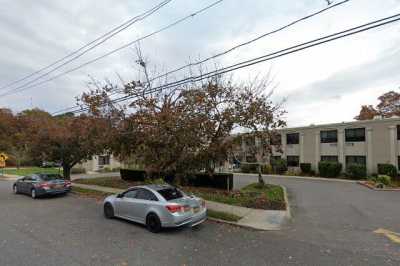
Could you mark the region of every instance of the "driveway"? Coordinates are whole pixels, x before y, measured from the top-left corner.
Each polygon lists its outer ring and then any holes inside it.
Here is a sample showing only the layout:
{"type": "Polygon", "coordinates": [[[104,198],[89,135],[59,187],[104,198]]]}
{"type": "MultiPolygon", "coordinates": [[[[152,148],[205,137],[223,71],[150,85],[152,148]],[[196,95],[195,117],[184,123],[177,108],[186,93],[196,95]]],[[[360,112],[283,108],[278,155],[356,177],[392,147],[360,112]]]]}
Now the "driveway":
{"type": "MultiPolygon", "coordinates": [[[[371,233],[369,228],[364,233],[376,242],[371,247],[369,239],[367,245],[363,244],[363,237],[352,241],[360,244],[355,246],[343,245],[344,240],[339,237],[325,239],[321,224],[311,233],[315,224],[311,224],[307,227],[300,209],[295,206],[295,218],[285,231],[273,232],[259,232],[212,222],[208,222],[195,229],[186,228],[179,230],[170,230],[157,234],[150,233],[141,226],[119,220],[108,220],[102,217],[102,205],[93,199],[80,198],[72,194],[62,197],[33,200],[23,195],[12,195],[11,190],[12,182],[0,181],[0,266],[11,265],[399,265],[400,259],[398,253],[400,249],[385,238],[371,233]],[[363,249],[368,245],[370,249],[363,249]]],[[[314,210],[307,211],[306,217],[311,216],[314,210]]],[[[294,201],[304,201],[296,195],[294,201]]]]}
{"type": "MultiPolygon", "coordinates": [[[[400,233],[400,192],[392,192],[374,191],[354,183],[332,181],[310,180],[294,178],[263,176],[266,182],[282,185],[287,188],[293,218],[287,229],[290,235],[296,239],[316,244],[322,242],[332,247],[331,251],[336,248],[343,248],[353,251],[359,251],[371,253],[390,252],[399,257],[400,245],[385,241],[384,236],[372,232],[380,228],[400,233]]],[[[245,175],[235,174],[234,187],[238,188],[257,181],[257,175],[245,175]]]]}

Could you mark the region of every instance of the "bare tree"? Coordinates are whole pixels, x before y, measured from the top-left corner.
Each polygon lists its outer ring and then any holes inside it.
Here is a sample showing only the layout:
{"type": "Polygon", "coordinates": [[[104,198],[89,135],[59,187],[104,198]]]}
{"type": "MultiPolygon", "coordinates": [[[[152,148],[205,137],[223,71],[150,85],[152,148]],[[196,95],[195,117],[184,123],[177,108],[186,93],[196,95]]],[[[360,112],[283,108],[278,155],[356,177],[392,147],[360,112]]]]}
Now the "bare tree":
{"type": "MultiPolygon", "coordinates": [[[[164,89],[162,83],[168,84],[169,79],[162,80],[160,89],[154,89],[148,69],[148,64],[138,46],[136,62],[142,67],[146,82],[132,81],[124,84],[122,89],[118,88],[129,100],[126,104],[126,108],[116,105],[109,93],[117,88],[108,84],[101,89],[95,88],[82,95],[81,104],[88,107],[92,115],[106,117],[113,117],[115,130],[114,142],[111,146],[114,152],[122,158],[127,158],[133,154],[145,167],[148,173],[159,176],[165,172],[175,172],[183,175],[191,171],[197,171],[203,169],[210,173],[214,172],[215,166],[227,160],[233,144],[231,134],[236,130],[245,130],[263,141],[266,145],[271,132],[285,124],[281,117],[284,112],[280,104],[276,105],[270,99],[272,92],[271,81],[268,77],[261,79],[257,78],[246,84],[236,84],[231,79],[226,79],[221,75],[198,82],[194,82],[164,89]]],[[[199,68],[200,74],[203,69],[199,68]]]]}

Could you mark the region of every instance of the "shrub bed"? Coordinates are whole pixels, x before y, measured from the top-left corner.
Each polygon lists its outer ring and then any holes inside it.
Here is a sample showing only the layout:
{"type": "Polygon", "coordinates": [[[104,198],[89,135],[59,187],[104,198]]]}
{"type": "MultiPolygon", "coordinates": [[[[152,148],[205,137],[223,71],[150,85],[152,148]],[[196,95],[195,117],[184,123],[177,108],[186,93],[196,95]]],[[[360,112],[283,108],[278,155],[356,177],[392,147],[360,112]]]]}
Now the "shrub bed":
{"type": "Polygon", "coordinates": [[[187,183],[188,186],[198,187],[213,188],[221,189],[226,190],[231,190],[233,187],[233,174],[229,173],[216,173],[212,175],[210,175],[206,173],[200,173],[192,175],[188,178],[187,183]]]}
{"type": "Polygon", "coordinates": [[[120,169],[121,180],[122,179],[128,181],[133,181],[140,182],[138,181],[144,182],[147,177],[146,171],[142,170],[124,169],[120,169]]]}
{"type": "Polygon", "coordinates": [[[259,164],[255,163],[242,163],[240,164],[241,172],[246,173],[258,173],[258,168],[259,164]]]}
{"type": "Polygon", "coordinates": [[[305,174],[310,174],[311,172],[311,163],[301,163],[300,166],[301,172],[305,174]]]}
{"type": "Polygon", "coordinates": [[[365,165],[359,164],[350,164],[347,166],[346,173],[350,179],[361,179],[365,178],[367,174],[366,167],[365,165]]]}
{"type": "Polygon", "coordinates": [[[277,160],[273,160],[271,163],[273,171],[276,174],[283,174],[288,170],[287,165],[287,164],[286,160],[282,159],[275,159],[277,160]]]}
{"type": "Polygon", "coordinates": [[[378,164],[378,174],[382,175],[386,175],[391,177],[394,178],[397,176],[397,170],[395,166],[391,164],[378,164]]]}
{"type": "Polygon", "coordinates": [[[337,162],[327,161],[320,161],[318,165],[319,175],[323,177],[334,178],[339,176],[341,172],[342,168],[342,164],[337,162]]]}

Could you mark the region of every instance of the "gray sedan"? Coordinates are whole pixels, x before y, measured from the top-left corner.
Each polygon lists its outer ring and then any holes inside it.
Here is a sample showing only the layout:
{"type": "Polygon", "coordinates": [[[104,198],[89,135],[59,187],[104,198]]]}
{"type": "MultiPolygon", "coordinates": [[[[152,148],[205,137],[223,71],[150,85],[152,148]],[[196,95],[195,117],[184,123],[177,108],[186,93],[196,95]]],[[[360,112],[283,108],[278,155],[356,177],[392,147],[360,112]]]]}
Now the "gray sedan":
{"type": "Polygon", "coordinates": [[[71,191],[71,182],[63,179],[60,175],[56,174],[35,174],[18,179],[13,185],[13,190],[15,194],[21,193],[30,195],[34,199],[38,197],[46,195],[65,194],[71,191]]]}
{"type": "Polygon", "coordinates": [[[207,210],[205,205],[205,201],[200,198],[193,196],[189,196],[175,187],[168,185],[148,185],[133,187],[124,192],[117,195],[108,196],[104,201],[104,215],[108,218],[118,217],[146,225],[149,231],[156,233],[160,231],[163,227],[179,227],[185,225],[195,226],[203,222],[207,219],[207,210]]]}

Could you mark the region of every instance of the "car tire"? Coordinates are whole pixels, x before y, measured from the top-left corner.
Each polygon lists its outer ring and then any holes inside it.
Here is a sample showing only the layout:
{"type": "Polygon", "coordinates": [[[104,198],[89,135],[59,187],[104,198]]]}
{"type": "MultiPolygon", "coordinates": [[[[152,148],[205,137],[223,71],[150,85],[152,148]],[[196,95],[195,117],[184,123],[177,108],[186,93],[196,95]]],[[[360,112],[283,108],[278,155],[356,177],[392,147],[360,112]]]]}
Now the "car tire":
{"type": "Polygon", "coordinates": [[[162,228],[160,219],[159,218],[156,214],[152,213],[150,213],[146,218],[146,225],[148,230],[153,233],[157,233],[161,231],[162,228]]]}
{"type": "Polygon", "coordinates": [[[113,207],[110,203],[106,203],[104,206],[104,216],[108,219],[114,218],[114,211],[113,207]]]}
{"type": "Polygon", "coordinates": [[[13,189],[14,194],[19,194],[19,192],[16,184],[15,186],[14,184],[13,189]]]}
{"type": "Polygon", "coordinates": [[[37,190],[33,189],[31,191],[31,197],[32,199],[36,199],[37,197],[36,191],[37,190]]]}

